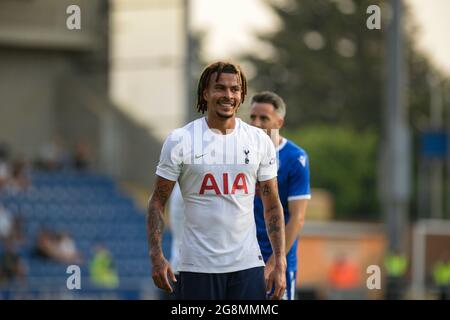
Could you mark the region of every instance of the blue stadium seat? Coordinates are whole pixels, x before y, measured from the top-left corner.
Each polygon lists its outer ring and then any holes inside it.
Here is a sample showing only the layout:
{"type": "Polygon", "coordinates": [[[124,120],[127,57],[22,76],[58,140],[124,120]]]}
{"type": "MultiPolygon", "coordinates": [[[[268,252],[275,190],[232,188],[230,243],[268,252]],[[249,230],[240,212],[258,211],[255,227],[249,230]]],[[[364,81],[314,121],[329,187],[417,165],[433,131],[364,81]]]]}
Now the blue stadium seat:
{"type": "MultiPolygon", "coordinates": [[[[141,285],[140,279],[145,278],[147,282],[150,274],[144,212],[138,209],[132,199],[121,193],[113,179],[107,176],[88,172],[81,173],[75,172],[32,172],[33,190],[25,194],[11,195],[0,194],[0,202],[14,214],[21,213],[25,219],[27,240],[20,253],[26,261],[30,280],[29,285],[37,290],[42,287],[49,286],[65,286],[66,274],[66,266],[58,263],[36,259],[32,255],[35,240],[39,229],[44,226],[57,231],[66,231],[73,237],[79,250],[86,260],[82,268],[83,274],[87,276],[88,261],[93,252],[93,246],[100,242],[109,249],[115,260],[120,277],[126,277],[127,281],[133,281],[137,285],[141,285]]],[[[166,255],[169,253],[170,235],[165,232],[163,240],[163,249],[166,255]]]]}

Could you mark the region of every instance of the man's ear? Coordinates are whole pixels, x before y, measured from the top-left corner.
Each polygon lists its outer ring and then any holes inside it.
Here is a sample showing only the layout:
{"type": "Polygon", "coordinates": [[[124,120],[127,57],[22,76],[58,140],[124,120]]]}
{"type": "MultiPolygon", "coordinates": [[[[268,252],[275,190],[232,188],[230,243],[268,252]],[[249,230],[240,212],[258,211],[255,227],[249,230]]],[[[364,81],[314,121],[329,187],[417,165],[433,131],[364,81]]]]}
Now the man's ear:
{"type": "Polygon", "coordinates": [[[278,124],[278,129],[281,129],[283,127],[284,123],[284,118],[279,117],[277,122],[278,124]]]}

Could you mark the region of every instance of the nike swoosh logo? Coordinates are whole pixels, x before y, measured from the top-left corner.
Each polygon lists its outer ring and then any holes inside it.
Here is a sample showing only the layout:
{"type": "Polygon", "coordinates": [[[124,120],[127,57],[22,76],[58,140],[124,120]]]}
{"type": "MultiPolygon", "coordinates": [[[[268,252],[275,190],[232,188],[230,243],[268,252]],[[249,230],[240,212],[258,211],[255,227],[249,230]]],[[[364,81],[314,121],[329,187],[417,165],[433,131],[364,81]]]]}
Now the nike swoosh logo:
{"type": "Polygon", "coordinates": [[[203,157],[205,155],[206,155],[206,153],[201,155],[195,155],[195,159],[197,159],[203,157]]]}

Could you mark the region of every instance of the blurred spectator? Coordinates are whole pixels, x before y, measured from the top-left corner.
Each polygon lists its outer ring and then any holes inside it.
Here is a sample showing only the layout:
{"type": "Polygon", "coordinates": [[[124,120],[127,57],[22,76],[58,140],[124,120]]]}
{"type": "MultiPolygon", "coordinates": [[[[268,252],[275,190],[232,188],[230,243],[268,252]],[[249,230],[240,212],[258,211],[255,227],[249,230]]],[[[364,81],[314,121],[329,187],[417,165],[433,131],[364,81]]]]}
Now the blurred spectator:
{"type": "Polygon", "coordinates": [[[91,150],[89,144],[84,141],[78,141],[75,146],[75,149],[73,155],[73,165],[75,169],[80,170],[84,170],[89,169],[90,164],[91,160],[91,150]]]}
{"type": "Polygon", "coordinates": [[[51,141],[46,144],[42,146],[37,164],[38,169],[53,171],[54,170],[60,170],[69,164],[69,156],[64,143],[63,139],[59,136],[55,135],[51,141]]]}
{"type": "Polygon", "coordinates": [[[29,165],[24,158],[14,161],[12,168],[12,174],[6,186],[6,191],[14,195],[19,193],[28,191],[31,187],[30,170],[29,165]]]}
{"type": "Polygon", "coordinates": [[[10,234],[9,241],[15,245],[17,246],[22,244],[25,240],[25,236],[24,232],[25,228],[25,220],[23,216],[19,214],[20,215],[15,215],[13,218],[13,222],[12,231],[10,234]]]}
{"type": "Polygon", "coordinates": [[[2,242],[7,241],[10,237],[13,231],[13,219],[11,213],[4,207],[0,204],[0,241],[2,242]]]}
{"type": "Polygon", "coordinates": [[[21,258],[17,252],[13,244],[9,242],[6,242],[5,247],[5,251],[0,257],[0,284],[7,283],[18,280],[24,282],[26,274],[26,269],[24,264],[21,258]]]}
{"type": "Polygon", "coordinates": [[[25,238],[23,233],[24,227],[24,220],[22,216],[13,216],[9,210],[8,210],[0,204],[0,242],[3,243],[7,242],[15,246],[21,245],[25,238]]]}
{"type": "Polygon", "coordinates": [[[82,264],[82,258],[77,249],[74,240],[67,233],[63,232],[55,232],[45,229],[41,229],[38,234],[37,239],[36,245],[35,252],[38,256],[42,258],[47,258],[59,262],[67,264],[82,264]]]}
{"type": "Polygon", "coordinates": [[[97,286],[110,289],[117,288],[119,284],[119,279],[114,263],[113,259],[109,251],[102,245],[96,245],[94,248],[94,255],[89,265],[90,277],[92,283],[97,286]]]}
{"type": "Polygon", "coordinates": [[[6,185],[10,176],[10,170],[8,160],[9,162],[9,151],[7,145],[4,143],[0,143],[0,192],[6,185]]]}
{"type": "Polygon", "coordinates": [[[393,251],[395,252],[390,252],[386,255],[384,263],[386,272],[388,277],[387,282],[386,294],[385,298],[388,300],[397,300],[402,299],[404,293],[405,287],[405,279],[404,279],[408,266],[408,262],[406,256],[402,253],[398,251],[393,251]]]}
{"type": "Polygon", "coordinates": [[[450,264],[449,253],[450,252],[446,251],[433,266],[433,281],[435,286],[436,286],[439,293],[439,300],[450,300],[450,264]]]}
{"type": "Polygon", "coordinates": [[[329,271],[328,278],[329,283],[330,287],[330,299],[353,299],[360,298],[359,286],[360,280],[360,271],[358,265],[344,254],[341,254],[336,257],[331,266],[329,271]]]}
{"type": "Polygon", "coordinates": [[[82,260],[81,256],[76,246],[75,241],[71,238],[69,234],[64,232],[58,234],[57,238],[57,242],[56,251],[57,252],[61,262],[64,262],[70,264],[72,263],[77,264],[81,264],[82,260]]]}

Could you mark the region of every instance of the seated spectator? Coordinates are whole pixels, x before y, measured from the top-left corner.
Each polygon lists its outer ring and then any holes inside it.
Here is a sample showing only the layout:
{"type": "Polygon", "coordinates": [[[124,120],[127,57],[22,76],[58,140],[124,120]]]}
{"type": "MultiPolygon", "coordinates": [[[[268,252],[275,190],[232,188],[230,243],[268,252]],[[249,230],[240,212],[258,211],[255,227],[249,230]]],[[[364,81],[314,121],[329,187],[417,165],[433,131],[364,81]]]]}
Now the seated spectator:
{"type": "Polygon", "coordinates": [[[12,168],[12,174],[7,185],[5,189],[10,193],[14,195],[19,193],[28,191],[31,187],[30,170],[26,160],[22,159],[14,161],[12,168]]]}
{"type": "Polygon", "coordinates": [[[56,246],[61,262],[65,262],[69,264],[81,264],[82,260],[81,256],[76,246],[75,241],[71,238],[69,234],[65,232],[60,232],[57,238],[57,246],[56,246]]]}
{"type": "Polygon", "coordinates": [[[3,143],[0,143],[0,191],[6,186],[9,180],[10,176],[10,170],[8,161],[9,159],[9,154],[7,145],[3,143]]]}
{"type": "Polygon", "coordinates": [[[24,240],[23,229],[24,231],[24,220],[22,216],[13,216],[9,210],[8,210],[0,204],[0,242],[3,243],[7,242],[15,246],[20,245],[24,240]]]}
{"type": "Polygon", "coordinates": [[[77,249],[74,240],[70,236],[70,235],[64,232],[55,232],[45,229],[41,229],[38,234],[35,252],[39,257],[50,259],[61,263],[68,264],[82,264],[82,258],[77,249]]]}
{"type": "Polygon", "coordinates": [[[0,204],[0,241],[3,242],[9,239],[10,236],[13,231],[13,219],[11,213],[4,207],[0,204]]]}
{"type": "Polygon", "coordinates": [[[8,240],[16,246],[19,246],[23,244],[26,238],[24,233],[25,227],[25,221],[24,217],[20,214],[16,215],[14,215],[13,220],[12,231],[8,240]]]}
{"type": "Polygon", "coordinates": [[[85,170],[89,169],[91,156],[91,150],[88,144],[84,141],[78,141],[75,146],[75,149],[73,155],[73,165],[76,170],[85,170]]]}
{"type": "Polygon", "coordinates": [[[51,171],[65,169],[63,168],[68,165],[69,156],[66,149],[63,139],[59,136],[55,135],[51,141],[42,146],[40,153],[39,159],[37,165],[39,169],[51,171]]]}
{"type": "Polygon", "coordinates": [[[24,281],[26,274],[26,269],[24,264],[22,260],[12,244],[8,242],[5,245],[5,251],[0,257],[0,284],[8,283],[12,281],[24,281]]]}
{"type": "Polygon", "coordinates": [[[115,268],[113,259],[109,251],[102,245],[96,245],[94,248],[94,255],[89,265],[90,277],[92,283],[100,287],[113,289],[118,287],[119,283],[119,278],[117,272],[115,268]]]}

